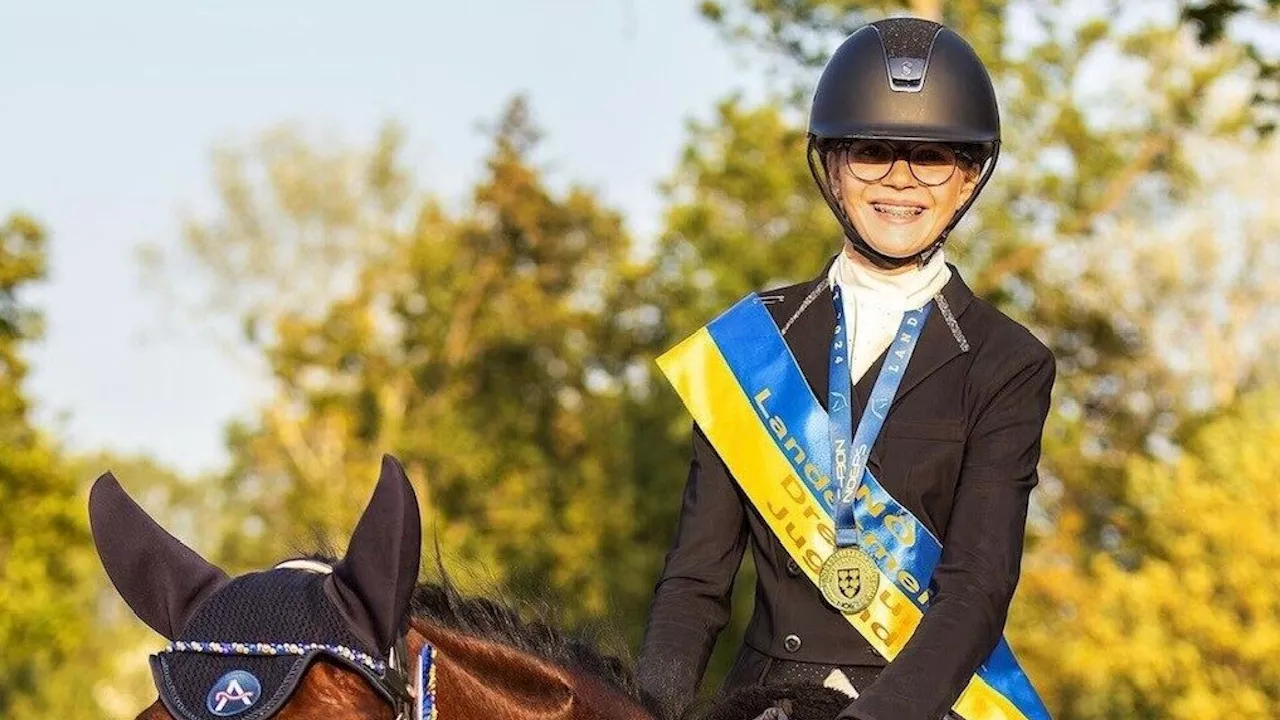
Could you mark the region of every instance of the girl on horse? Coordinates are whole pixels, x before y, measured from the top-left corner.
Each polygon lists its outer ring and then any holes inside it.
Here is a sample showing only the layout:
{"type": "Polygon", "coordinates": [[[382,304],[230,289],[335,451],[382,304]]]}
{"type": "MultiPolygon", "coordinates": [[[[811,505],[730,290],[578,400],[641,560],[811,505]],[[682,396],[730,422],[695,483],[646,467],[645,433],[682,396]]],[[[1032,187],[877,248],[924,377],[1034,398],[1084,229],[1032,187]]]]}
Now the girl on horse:
{"type": "Polygon", "coordinates": [[[934,22],[896,17],[863,27],[846,39],[830,58],[816,86],[809,119],[808,162],[820,192],[844,231],[837,251],[812,280],[749,296],[658,361],[694,417],[693,455],[677,529],[653,597],[639,661],[640,682],[651,703],[676,718],[694,699],[717,635],[730,617],[730,590],[748,545],[758,574],[754,612],[724,689],[837,680],[856,695],[838,717],[862,720],[936,720],[952,710],[966,719],[1048,716],[1000,635],[1019,576],[1029,493],[1036,484],[1042,433],[1055,374],[1054,357],[1028,330],[974,294],[944,255],[944,243],[993,173],[1001,140],[995,89],[980,58],[958,34],[934,22]]]}

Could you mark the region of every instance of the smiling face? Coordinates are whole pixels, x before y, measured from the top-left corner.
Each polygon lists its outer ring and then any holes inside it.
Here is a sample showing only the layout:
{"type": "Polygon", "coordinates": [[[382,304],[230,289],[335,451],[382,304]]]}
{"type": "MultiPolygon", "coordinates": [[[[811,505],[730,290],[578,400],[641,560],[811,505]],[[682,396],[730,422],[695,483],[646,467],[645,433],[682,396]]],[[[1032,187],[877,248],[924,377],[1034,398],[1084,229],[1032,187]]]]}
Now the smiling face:
{"type": "Polygon", "coordinates": [[[949,148],[935,144],[900,143],[892,145],[878,141],[873,143],[858,143],[832,152],[829,161],[833,193],[860,236],[874,249],[883,254],[900,258],[910,257],[930,247],[952,220],[957,209],[970,198],[976,186],[977,170],[970,162],[955,159],[949,148]]]}

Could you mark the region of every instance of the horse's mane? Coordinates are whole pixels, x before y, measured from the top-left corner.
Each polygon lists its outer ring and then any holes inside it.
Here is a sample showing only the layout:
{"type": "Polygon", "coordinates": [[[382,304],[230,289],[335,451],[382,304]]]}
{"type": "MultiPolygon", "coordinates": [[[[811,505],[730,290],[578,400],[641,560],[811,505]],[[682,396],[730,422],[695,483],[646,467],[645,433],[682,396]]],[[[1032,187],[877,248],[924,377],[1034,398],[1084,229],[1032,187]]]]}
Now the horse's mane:
{"type": "MultiPolygon", "coordinates": [[[[643,698],[629,662],[601,651],[597,639],[572,636],[558,629],[549,607],[530,607],[536,618],[526,622],[511,600],[501,601],[490,597],[462,595],[441,567],[437,567],[442,581],[418,584],[413,595],[412,617],[518,649],[566,668],[586,672],[643,706],[650,707],[643,698]]],[[[707,698],[691,707],[682,717],[703,720],[739,720],[758,717],[771,707],[785,707],[789,720],[826,720],[834,717],[848,705],[850,698],[840,691],[814,684],[790,684],[768,687],[746,687],[726,696],[707,698]]]]}
{"type": "Polygon", "coordinates": [[[565,668],[590,674],[632,700],[640,702],[640,695],[633,671],[627,661],[599,650],[600,637],[574,635],[559,629],[552,610],[546,606],[528,605],[524,613],[533,617],[527,621],[512,600],[481,596],[464,596],[442,569],[438,568],[441,581],[418,583],[413,595],[411,617],[517,649],[565,668]]]}
{"type": "MultiPolygon", "coordinates": [[[[559,629],[554,610],[548,606],[516,602],[493,589],[490,596],[469,596],[461,592],[444,568],[437,550],[436,581],[421,581],[414,588],[409,619],[431,623],[437,626],[510,647],[568,669],[589,674],[630,699],[641,703],[640,690],[629,660],[604,652],[600,648],[608,638],[600,636],[616,634],[601,627],[589,628],[575,635],[559,629]]],[[[305,554],[305,558],[329,564],[337,562],[337,554],[326,546],[322,551],[305,554]]]]}

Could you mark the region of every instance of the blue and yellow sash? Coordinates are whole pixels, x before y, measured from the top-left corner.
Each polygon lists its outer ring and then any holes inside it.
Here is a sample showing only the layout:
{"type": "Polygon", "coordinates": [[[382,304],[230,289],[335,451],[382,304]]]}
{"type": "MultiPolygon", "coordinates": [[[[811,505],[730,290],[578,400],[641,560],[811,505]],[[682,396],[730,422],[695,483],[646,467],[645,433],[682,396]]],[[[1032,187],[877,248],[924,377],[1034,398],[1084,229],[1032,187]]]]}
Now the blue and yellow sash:
{"type": "MultiPolygon", "coordinates": [[[[832,514],[838,483],[833,481],[831,448],[827,414],[815,398],[770,314],[757,295],[749,295],[709,324],[661,356],[657,362],[740,486],[803,572],[816,584],[823,561],[834,551],[836,538],[832,514]]],[[[879,595],[862,613],[844,616],[880,654],[890,661],[898,655],[918,625],[929,601],[928,584],[942,551],[940,542],[868,472],[857,490],[855,512],[861,534],[858,545],[874,559],[880,571],[879,595]]],[[[952,708],[966,720],[1048,720],[1049,714],[1002,637],[952,708]]]]}

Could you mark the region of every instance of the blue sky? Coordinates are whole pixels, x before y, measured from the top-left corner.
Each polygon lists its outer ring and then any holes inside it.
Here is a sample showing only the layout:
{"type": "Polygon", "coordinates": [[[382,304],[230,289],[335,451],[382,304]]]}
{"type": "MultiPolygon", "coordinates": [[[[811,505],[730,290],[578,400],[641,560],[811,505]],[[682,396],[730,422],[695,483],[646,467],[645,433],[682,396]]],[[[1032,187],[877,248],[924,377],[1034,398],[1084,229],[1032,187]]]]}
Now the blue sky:
{"type": "Polygon", "coordinates": [[[211,209],[209,152],[215,144],[244,142],[282,122],[299,122],[309,136],[334,137],[348,144],[368,143],[384,120],[396,119],[408,130],[410,155],[421,183],[446,197],[459,198],[476,177],[486,144],[476,125],[494,117],[513,93],[526,92],[547,135],[542,158],[555,169],[555,180],[587,182],[625,213],[642,236],[656,229],[662,208],[654,186],[675,164],[690,116],[707,116],[715,101],[735,89],[758,90],[742,57],[696,16],[694,0],[472,0],[468,2],[364,2],[229,0],[213,3],[125,0],[110,3],[43,1],[0,3],[0,215],[17,209],[33,213],[51,232],[51,279],[28,297],[46,311],[47,335],[32,353],[30,389],[38,402],[38,419],[76,450],[101,448],[150,454],[188,473],[217,468],[225,459],[222,430],[229,418],[250,416],[264,384],[195,326],[175,322],[158,293],[145,287],[136,249],[143,244],[171,246],[178,241],[183,211],[211,209]]]}

